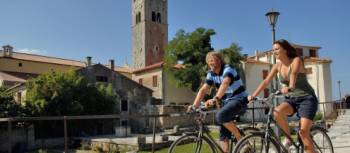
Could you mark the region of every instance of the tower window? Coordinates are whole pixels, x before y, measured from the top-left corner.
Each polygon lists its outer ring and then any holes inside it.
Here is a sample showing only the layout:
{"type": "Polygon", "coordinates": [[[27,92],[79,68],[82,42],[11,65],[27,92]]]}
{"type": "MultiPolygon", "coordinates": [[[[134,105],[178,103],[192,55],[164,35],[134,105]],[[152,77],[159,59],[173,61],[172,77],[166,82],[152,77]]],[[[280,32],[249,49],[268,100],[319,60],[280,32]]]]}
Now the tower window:
{"type": "Polygon", "coordinates": [[[156,15],[154,11],[152,11],[152,21],[154,21],[155,23],[156,19],[156,15]]]}
{"type": "Polygon", "coordinates": [[[22,67],[22,63],[18,63],[18,67],[22,67]]]}
{"type": "Polygon", "coordinates": [[[160,23],[161,23],[161,15],[158,11],[157,16],[157,22],[160,23]]]}
{"type": "Polygon", "coordinates": [[[136,18],[135,21],[136,19],[136,24],[138,24],[141,20],[141,12],[139,12],[136,14],[136,18]]]}

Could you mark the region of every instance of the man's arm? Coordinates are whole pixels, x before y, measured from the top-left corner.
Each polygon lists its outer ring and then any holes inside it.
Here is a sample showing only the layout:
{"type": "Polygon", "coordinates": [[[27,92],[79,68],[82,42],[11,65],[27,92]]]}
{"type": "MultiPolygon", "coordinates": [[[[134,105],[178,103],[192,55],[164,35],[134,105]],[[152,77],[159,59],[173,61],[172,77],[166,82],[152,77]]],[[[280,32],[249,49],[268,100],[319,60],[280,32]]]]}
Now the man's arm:
{"type": "Polygon", "coordinates": [[[206,83],[204,83],[204,84],[200,89],[198,92],[193,104],[193,106],[198,107],[200,106],[200,103],[203,99],[206,93],[208,93],[208,92],[210,88],[210,86],[206,83]]]}
{"type": "Polygon", "coordinates": [[[225,77],[222,82],[215,96],[220,99],[224,96],[225,93],[231,82],[231,78],[229,77],[225,77]]]}

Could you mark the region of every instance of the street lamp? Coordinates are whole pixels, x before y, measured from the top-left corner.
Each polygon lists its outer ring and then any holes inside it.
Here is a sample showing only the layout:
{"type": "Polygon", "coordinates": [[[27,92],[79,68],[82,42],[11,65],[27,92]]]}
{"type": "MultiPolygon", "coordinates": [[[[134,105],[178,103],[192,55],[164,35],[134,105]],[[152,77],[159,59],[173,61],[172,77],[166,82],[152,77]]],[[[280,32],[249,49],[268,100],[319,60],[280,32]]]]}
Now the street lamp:
{"type": "MultiPolygon", "coordinates": [[[[274,44],[275,40],[275,26],[277,22],[278,17],[280,13],[272,9],[272,10],[266,13],[265,15],[268,19],[268,21],[270,25],[272,28],[272,45],[274,44]]],[[[271,88],[273,92],[277,91],[278,83],[277,85],[278,81],[276,77],[272,82],[271,87],[271,88]]],[[[273,62],[272,63],[272,65],[276,64],[276,59],[273,53],[273,49],[272,52],[272,62],[270,58],[269,63],[273,62]]],[[[275,133],[276,131],[277,136],[279,136],[281,135],[279,130],[277,126],[275,126],[274,129],[275,133]]],[[[276,107],[278,103],[276,99],[274,99],[273,102],[276,107]]],[[[272,70],[272,66],[271,65],[270,70],[272,70]]]]}
{"type": "Polygon", "coordinates": [[[273,43],[275,42],[275,26],[277,22],[278,17],[280,13],[276,11],[275,12],[272,8],[272,10],[266,13],[265,15],[268,19],[268,21],[270,25],[272,28],[272,34],[273,32],[272,37],[273,35],[272,39],[273,43]]]}
{"type": "MultiPolygon", "coordinates": [[[[272,10],[266,13],[265,15],[268,19],[268,21],[270,25],[272,28],[272,45],[275,41],[275,26],[277,22],[278,17],[280,13],[276,11],[275,12],[272,8],[272,10]]],[[[276,60],[273,55],[272,59],[273,57],[273,63],[271,64],[275,64],[276,62],[276,60]]]]}
{"type": "MultiPolygon", "coordinates": [[[[277,22],[278,17],[280,13],[276,11],[275,12],[272,8],[272,10],[266,13],[265,15],[267,18],[269,23],[272,28],[272,44],[274,44],[275,40],[275,26],[277,22]]],[[[271,87],[273,92],[274,91],[277,90],[277,79],[274,79],[274,83],[272,83],[271,87]]],[[[274,55],[273,54],[273,50],[272,53],[272,64],[276,64],[276,59],[274,55]]],[[[271,62],[270,60],[269,63],[271,62]]],[[[271,68],[272,70],[272,67],[271,68]]]]}
{"type": "Polygon", "coordinates": [[[341,81],[339,79],[337,82],[338,84],[339,94],[340,108],[340,114],[342,114],[342,105],[341,94],[340,85],[341,81]]]}
{"type": "Polygon", "coordinates": [[[341,94],[340,85],[341,81],[339,80],[336,82],[338,83],[339,95],[340,101],[341,99],[341,94]]]}

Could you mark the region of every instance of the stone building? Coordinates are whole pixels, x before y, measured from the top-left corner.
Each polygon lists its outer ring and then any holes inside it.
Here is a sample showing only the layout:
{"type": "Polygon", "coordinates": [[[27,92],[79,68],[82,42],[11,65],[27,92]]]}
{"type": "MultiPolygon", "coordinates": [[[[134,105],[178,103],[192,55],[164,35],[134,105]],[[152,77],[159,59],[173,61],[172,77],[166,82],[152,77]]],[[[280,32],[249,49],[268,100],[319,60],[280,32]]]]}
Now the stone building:
{"type": "MultiPolygon", "coordinates": [[[[116,109],[118,114],[122,115],[143,114],[147,114],[152,113],[152,108],[151,104],[152,98],[152,90],[145,87],[139,84],[117,72],[113,71],[114,67],[114,61],[110,59],[109,68],[101,64],[87,65],[87,67],[76,70],[77,73],[83,76],[89,80],[89,82],[94,83],[111,84],[116,93],[119,95],[120,100],[118,105],[116,109]]],[[[148,118],[130,119],[119,119],[116,124],[116,127],[130,127],[131,132],[146,132],[151,129],[148,118]]]]}
{"type": "MultiPolygon", "coordinates": [[[[2,51],[0,48],[0,85],[7,88],[11,88],[22,89],[19,85],[25,83],[29,79],[37,76],[41,74],[51,72],[49,71],[66,72],[72,70],[77,70],[85,67],[88,65],[92,65],[91,57],[87,57],[85,61],[80,61],[46,56],[16,52],[14,51],[12,46],[8,45],[4,45],[2,51]]],[[[114,71],[119,73],[128,78],[131,78],[131,71],[129,67],[124,67],[114,66],[114,71]]],[[[25,90],[22,90],[16,93],[15,98],[19,101],[23,101],[25,97],[25,90]]],[[[107,67],[110,63],[106,65],[107,67]]]]}

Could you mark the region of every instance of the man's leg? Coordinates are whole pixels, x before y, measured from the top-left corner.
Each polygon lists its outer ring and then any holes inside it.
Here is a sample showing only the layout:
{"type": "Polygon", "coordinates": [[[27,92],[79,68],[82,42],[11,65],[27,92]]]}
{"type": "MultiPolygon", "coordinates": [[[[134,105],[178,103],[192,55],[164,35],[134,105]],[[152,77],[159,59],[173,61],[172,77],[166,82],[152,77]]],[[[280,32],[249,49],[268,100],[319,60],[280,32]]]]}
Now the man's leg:
{"type": "Polygon", "coordinates": [[[241,135],[239,130],[236,125],[235,125],[233,121],[228,122],[224,123],[223,122],[223,126],[227,129],[234,135],[238,142],[239,139],[240,140],[242,136],[241,135]]]}

